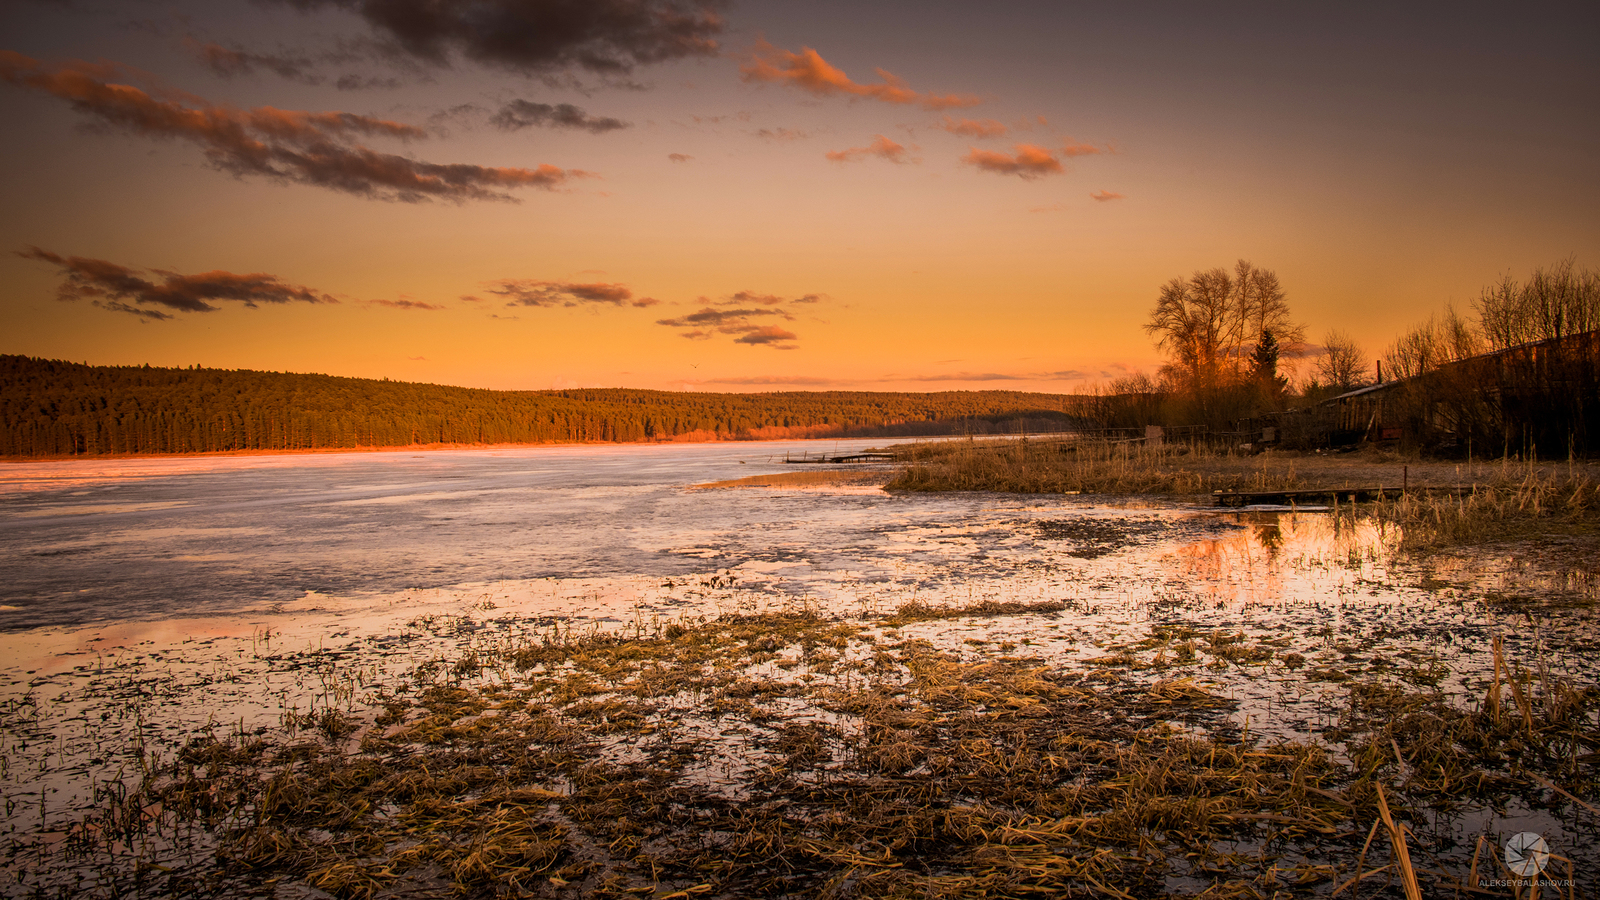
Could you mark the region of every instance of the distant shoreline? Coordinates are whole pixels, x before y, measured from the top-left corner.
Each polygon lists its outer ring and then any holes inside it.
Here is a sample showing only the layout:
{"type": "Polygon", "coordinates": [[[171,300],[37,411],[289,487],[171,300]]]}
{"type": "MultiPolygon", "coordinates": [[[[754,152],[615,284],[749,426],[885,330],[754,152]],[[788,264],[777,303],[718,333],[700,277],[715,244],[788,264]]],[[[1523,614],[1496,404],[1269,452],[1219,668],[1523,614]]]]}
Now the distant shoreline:
{"type": "MultiPolygon", "coordinates": [[[[55,462],[88,460],[228,458],[238,457],[374,453],[410,451],[415,452],[435,452],[455,450],[501,450],[572,446],[647,446],[681,444],[708,444],[712,443],[745,444],[768,442],[866,440],[880,439],[873,436],[829,436],[802,438],[743,438],[629,441],[566,441],[482,444],[462,443],[441,443],[410,445],[341,447],[291,449],[251,449],[191,452],[66,454],[46,456],[26,455],[0,455],[0,462],[55,462]]],[[[955,436],[930,436],[917,439],[936,439],[955,436]]]]}

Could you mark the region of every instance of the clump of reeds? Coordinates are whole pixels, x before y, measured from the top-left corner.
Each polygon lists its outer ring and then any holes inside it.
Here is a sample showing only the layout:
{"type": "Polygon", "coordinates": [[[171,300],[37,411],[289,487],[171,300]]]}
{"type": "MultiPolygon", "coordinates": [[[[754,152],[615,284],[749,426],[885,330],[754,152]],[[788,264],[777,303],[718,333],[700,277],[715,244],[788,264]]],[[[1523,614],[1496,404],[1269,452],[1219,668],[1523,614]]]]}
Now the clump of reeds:
{"type": "Polygon", "coordinates": [[[1557,471],[1531,471],[1522,476],[1504,478],[1450,492],[1407,493],[1395,499],[1377,504],[1374,512],[1381,518],[1402,527],[1402,546],[1411,549],[1471,544],[1544,535],[1591,534],[1600,523],[1600,484],[1587,472],[1574,470],[1564,473],[1557,471]]]}
{"type": "Polygon", "coordinates": [[[961,605],[932,605],[919,600],[915,600],[900,605],[892,613],[881,620],[884,625],[895,626],[921,621],[975,617],[987,617],[1034,614],[1054,614],[1068,608],[1068,604],[1062,601],[1001,601],[987,600],[961,605]]]}
{"type": "Polygon", "coordinates": [[[1015,440],[918,444],[906,451],[906,466],[885,486],[887,490],[928,491],[990,491],[1028,493],[1198,494],[1218,490],[1294,488],[1301,483],[1292,464],[1269,456],[1248,458],[1172,444],[1152,446],[1134,442],[1015,440]]]}

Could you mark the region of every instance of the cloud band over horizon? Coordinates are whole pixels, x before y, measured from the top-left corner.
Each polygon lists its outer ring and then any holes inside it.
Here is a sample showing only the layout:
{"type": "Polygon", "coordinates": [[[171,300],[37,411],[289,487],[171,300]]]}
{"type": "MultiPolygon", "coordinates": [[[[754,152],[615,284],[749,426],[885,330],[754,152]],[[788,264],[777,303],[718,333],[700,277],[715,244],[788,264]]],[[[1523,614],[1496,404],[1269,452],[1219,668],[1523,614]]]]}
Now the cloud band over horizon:
{"type": "Polygon", "coordinates": [[[184,139],[202,146],[205,157],[216,167],[240,177],[251,175],[303,183],[368,198],[414,202],[430,199],[515,201],[506,191],[524,186],[552,190],[572,178],[592,177],[594,173],[542,164],[534,169],[463,164],[434,164],[374,150],[353,141],[356,136],[408,140],[428,137],[418,126],[344,112],[305,112],[264,106],[245,111],[211,104],[191,95],[183,96],[192,106],[175,99],[160,99],[135,86],[107,82],[111,67],[74,61],[52,69],[36,60],[11,51],[0,51],[0,80],[50,94],[109,125],[143,136],[184,139]]]}
{"type": "Polygon", "coordinates": [[[286,283],[267,273],[237,274],[219,270],[189,275],[158,269],[143,270],[161,276],[160,284],[136,274],[140,270],[99,259],[61,255],[31,245],[15,254],[23,258],[48,262],[58,267],[65,279],[57,291],[58,300],[69,301],[87,298],[102,308],[132,314],[148,320],[168,320],[174,318],[172,313],[140,307],[154,306],[181,312],[213,312],[219,310],[213,301],[236,301],[251,309],[263,303],[276,304],[303,302],[317,304],[338,304],[338,300],[328,294],[308,287],[286,283]]]}

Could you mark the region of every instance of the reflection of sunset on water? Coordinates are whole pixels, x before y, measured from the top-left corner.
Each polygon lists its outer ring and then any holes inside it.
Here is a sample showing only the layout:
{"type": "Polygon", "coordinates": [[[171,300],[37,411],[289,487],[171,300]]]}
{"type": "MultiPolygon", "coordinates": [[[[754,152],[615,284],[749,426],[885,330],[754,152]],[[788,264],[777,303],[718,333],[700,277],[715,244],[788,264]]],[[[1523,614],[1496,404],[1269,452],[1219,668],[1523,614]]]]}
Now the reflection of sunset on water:
{"type": "Polygon", "coordinates": [[[1282,600],[1305,600],[1314,596],[1320,585],[1319,576],[1342,580],[1382,577],[1401,538],[1394,527],[1387,528],[1369,518],[1323,512],[1248,512],[1221,514],[1221,518],[1242,526],[1237,530],[1183,544],[1174,549],[1168,558],[1178,577],[1197,580],[1214,600],[1229,603],[1266,603],[1282,600]]]}

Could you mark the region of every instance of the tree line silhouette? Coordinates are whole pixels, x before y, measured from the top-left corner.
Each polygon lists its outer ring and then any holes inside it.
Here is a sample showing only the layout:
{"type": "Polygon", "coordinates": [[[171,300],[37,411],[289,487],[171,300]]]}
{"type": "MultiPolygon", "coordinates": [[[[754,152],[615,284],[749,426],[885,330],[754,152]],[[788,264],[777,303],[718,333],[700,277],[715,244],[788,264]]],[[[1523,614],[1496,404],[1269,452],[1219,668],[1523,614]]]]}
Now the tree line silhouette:
{"type": "Polygon", "coordinates": [[[610,389],[503,391],[322,375],[220,369],[101,366],[9,355],[0,356],[0,455],[27,457],[328,449],[425,445],[757,439],[1040,431],[1069,427],[1081,402],[1075,396],[1003,391],[916,393],[826,391],[749,394],[610,389]]]}

